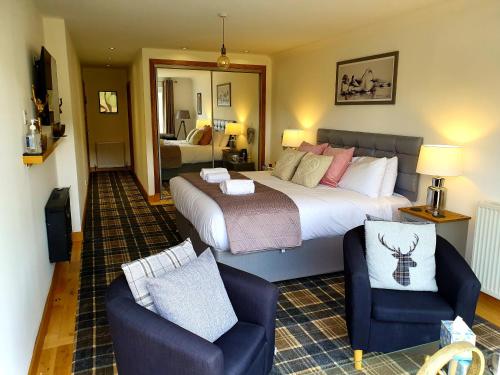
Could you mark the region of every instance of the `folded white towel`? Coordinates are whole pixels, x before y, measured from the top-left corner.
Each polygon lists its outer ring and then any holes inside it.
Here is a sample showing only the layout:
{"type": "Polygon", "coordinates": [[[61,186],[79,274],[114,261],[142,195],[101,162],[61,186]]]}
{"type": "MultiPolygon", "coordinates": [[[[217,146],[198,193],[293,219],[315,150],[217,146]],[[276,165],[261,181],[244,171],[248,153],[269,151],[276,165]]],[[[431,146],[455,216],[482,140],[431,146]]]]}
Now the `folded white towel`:
{"type": "Polygon", "coordinates": [[[231,178],[228,172],[221,172],[219,173],[211,173],[207,175],[206,174],[205,180],[206,182],[211,183],[219,183],[230,179],[231,178]]]}
{"type": "Polygon", "coordinates": [[[220,183],[220,188],[223,193],[229,195],[240,195],[253,194],[255,191],[255,185],[253,180],[243,179],[230,179],[232,180],[227,180],[220,183]]]}
{"type": "Polygon", "coordinates": [[[202,168],[200,173],[200,177],[205,180],[206,180],[206,176],[213,173],[219,173],[223,172],[228,173],[228,170],[225,168],[202,168]]]}

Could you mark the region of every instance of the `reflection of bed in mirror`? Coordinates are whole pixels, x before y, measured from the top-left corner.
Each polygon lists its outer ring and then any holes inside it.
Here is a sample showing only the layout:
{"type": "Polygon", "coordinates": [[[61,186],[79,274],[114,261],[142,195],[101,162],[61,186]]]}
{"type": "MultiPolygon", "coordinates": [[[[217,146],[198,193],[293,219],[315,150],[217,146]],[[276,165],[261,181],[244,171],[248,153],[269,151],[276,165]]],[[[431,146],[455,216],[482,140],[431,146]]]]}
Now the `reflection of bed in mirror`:
{"type": "MultiPolygon", "coordinates": [[[[162,181],[168,181],[180,173],[200,171],[203,168],[212,168],[212,144],[204,145],[194,145],[184,140],[161,140],[160,142],[160,155],[161,175],[162,181]]],[[[215,167],[222,166],[222,151],[227,148],[228,138],[230,137],[224,135],[226,124],[235,121],[224,119],[214,119],[213,135],[214,145],[214,153],[215,167]]]]}

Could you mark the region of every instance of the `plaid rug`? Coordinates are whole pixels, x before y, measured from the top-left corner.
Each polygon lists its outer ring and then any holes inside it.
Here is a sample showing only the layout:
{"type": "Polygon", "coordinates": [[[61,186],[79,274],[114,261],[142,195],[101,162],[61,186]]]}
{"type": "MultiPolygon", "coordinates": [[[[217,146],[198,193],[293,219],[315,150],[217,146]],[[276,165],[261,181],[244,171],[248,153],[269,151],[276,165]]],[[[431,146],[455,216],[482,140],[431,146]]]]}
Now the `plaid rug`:
{"type": "MultiPolygon", "coordinates": [[[[80,278],[79,303],[76,326],[75,350],[73,357],[73,373],[78,374],[116,374],[112,345],[104,305],[104,296],[107,285],[122,272],[120,267],[122,263],[152,254],[180,242],[174,220],[175,208],[171,206],[151,206],[143,198],[130,173],[126,172],[92,173],[90,182],[80,278]]],[[[305,278],[277,283],[280,290],[277,318],[276,339],[277,352],[273,374],[355,374],[352,364],[352,351],[349,345],[344,318],[344,288],[342,273],[305,278]]],[[[403,354],[398,353],[386,355],[368,353],[364,355],[365,372],[369,374],[414,374],[424,360],[420,352],[403,354]]],[[[489,323],[477,318],[473,328],[477,336],[477,345],[485,354],[500,348],[500,331],[489,323]]]]}

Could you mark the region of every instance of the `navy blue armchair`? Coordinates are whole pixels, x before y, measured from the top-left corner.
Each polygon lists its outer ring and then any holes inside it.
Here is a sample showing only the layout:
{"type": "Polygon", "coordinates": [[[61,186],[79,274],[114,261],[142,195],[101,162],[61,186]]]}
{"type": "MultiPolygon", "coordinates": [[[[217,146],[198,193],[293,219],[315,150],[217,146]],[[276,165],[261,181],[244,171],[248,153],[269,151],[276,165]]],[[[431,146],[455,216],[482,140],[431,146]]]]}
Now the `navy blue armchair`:
{"type": "Polygon", "coordinates": [[[112,282],[107,291],[106,298],[106,307],[118,370],[121,375],[180,374],[200,375],[245,374],[266,374],[270,372],[273,363],[275,343],[275,324],[278,293],[276,286],[258,277],[222,264],[218,264],[220,273],[229,297],[238,318],[238,323],[230,330],[213,343],[206,340],[190,332],[135,303],[133,296],[123,275],[112,282]]]}
{"type": "Polygon", "coordinates": [[[452,320],[459,314],[470,327],[473,322],[476,306],[480,291],[480,282],[466,262],[451,244],[441,237],[437,235],[435,256],[436,262],[436,277],[438,292],[425,292],[377,289],[371,289],[367,267],[364,226],[360,226],[347,232],[343,241],[345,285],[345,310],[348,333],[352,348],[354,352],[355,367],[360,369],[363,351],[389,352],[437,340],[440,335],[440,320],[452,320]]]}

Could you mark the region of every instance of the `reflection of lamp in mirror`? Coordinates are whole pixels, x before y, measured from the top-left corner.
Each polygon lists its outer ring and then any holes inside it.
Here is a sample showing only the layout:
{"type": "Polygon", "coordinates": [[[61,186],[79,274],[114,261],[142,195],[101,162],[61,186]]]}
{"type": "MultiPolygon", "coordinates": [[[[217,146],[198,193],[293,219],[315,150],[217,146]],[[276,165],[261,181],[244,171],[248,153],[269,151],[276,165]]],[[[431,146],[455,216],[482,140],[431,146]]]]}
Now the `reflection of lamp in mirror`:
{"type": "Polygon", "coordinates": [[[211,126],[211,120],[209,119],[198,118],[196,121],[196,128],[199,129],[203,128],[205,126],[211,126]]]}
{"type": "Polygon", "coordinates": [[[294,148],[298,148],[302,142],[304,137],[304,131],[299,129],[285,129],[283,133],[282,144],[283,147],[294,148]]]}
{"type": "Polygon", "coordinates": [[[184,119],[185,120],[190,119],[190,114],[188,110],[178,110],[176,114],[176,119],[181,121],[176,137],[177,138],[178,138],[181,130],[182,128],[184,132],[184,138],[188,137],[187,136],[187,133],[185,123],[184,119]]]}
{"type": "Polygon", "coordinates": [[[428,187],[427,196],[427,201],[428,211],[435,217],[443,217],[443,213],[446,197],[446,189],[444,186],[444,176],[458,176],[462,174],[462,166],[463,158],[462,153],[463,149],[461,146],[441,145],[422,145],[420,151],[416,172],[433,176],[431,186],[428,187]]]}
{"type": "Polygon", "coordinates": [[[225,127],[225,133],[226,135],[230,135],[229,146],[230,144],[231,151],[236,151],[236,136],[241,135],[243,126],[239,123],[227,123],[225,127]]]}

